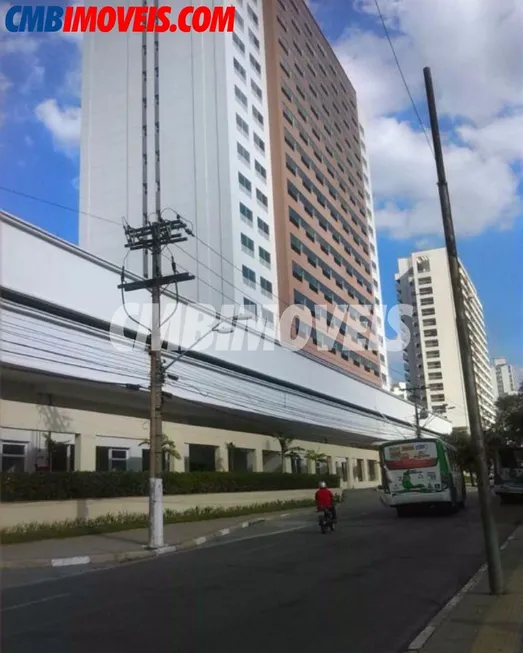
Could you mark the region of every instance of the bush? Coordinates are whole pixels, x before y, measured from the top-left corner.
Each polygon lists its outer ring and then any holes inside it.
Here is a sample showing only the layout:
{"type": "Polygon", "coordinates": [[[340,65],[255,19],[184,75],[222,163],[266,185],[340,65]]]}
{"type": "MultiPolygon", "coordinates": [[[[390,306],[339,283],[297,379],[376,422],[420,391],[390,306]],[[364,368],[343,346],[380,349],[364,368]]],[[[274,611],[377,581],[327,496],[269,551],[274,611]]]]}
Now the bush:
{"type": "MultiPolygon", "coordinates": [[[[118,472],[46,472],[24,473],[2,473],[0,477],[1,500],[5,502],[108,498],[147,496],[149,485],[147,472],[118,472]]],[[[319,480],[325,480],[331,488],[339,487],[339,477],[327,475],[321,476],[305,474],[262,473],[248,472],[205,472],[177,473],[169,472],[163,474],[164,495],[176,495],[309,489],[316,488],[319,480]]]]}

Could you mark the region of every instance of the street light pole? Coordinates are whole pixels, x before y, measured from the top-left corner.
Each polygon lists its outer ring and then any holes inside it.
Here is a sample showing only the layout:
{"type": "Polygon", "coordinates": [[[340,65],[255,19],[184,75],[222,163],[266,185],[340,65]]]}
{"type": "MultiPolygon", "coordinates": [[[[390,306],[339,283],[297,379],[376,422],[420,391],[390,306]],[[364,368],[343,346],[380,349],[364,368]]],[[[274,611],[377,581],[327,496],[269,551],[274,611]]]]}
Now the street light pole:
{"type": "Polygon", "coordinates": [[[430,69],[426,67],[424,71],[425,84],[435,153],[440,201],[448,260],[456,315],[456,324],[458,335],[471,435],[475,446],[478,470],[478,487],[491,593],[495,595],[503,594],[504,584],[497,530],[492,507],[488,468],[476,387],[473,362],[466,316],[462,284],[460,276],[461,272],[458,256],[448,188],[444,165],[434,91],[430,69]]]}

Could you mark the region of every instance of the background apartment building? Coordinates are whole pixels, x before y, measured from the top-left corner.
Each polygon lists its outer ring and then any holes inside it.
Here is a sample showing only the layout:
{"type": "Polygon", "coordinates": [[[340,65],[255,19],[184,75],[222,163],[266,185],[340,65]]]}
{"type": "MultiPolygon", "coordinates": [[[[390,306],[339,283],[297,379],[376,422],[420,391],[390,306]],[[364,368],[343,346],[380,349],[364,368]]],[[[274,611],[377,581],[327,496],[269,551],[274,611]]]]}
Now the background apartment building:
{"type": "Polygon", "coordinates": [[[303,0],[275,0],[264,4],[264,8],[275,224],[278,267],[278,292],[281,310],[292,304],[306,305],[312,312],[318,304],[326,306],[322,316],[330,325],[335,305],[350,306],[349,317],[335,339],[327,337],[324,329],[313,320],[308,325],[302,320],[296,329],[306,335],[313,329],[308,349],[324,359],[378,385],[388,383],[376,244],[368,166],[365,156],[364,134],[359,122],[356,93],[330,46],[303,0]],[[358,311],[357,303],[371,308],[371,314],[358,311]],[[362,340],[365,346],[357,352],[350,348],[362,340]],[[317,351],[317,344],[326,348],[322,353],[317,351]]]}
{"type": "Polygon", "coordinates": [[[496,399],[499,397],[509,394],[517,394],[518,390],[518,380],[515,368],[507,362],[506,358],[495,358],[492,372],[493,391],[496,399]]]}
{"type": "MultiPolygon", "coordinates": [[[[245,305],[272,322],[273,315],[261,305],[273,305],[276,285],[275,235],[272,194],[272,180],[265,63],[265,41],[261,0],[236,1],[237,10],[234,33],[159,33],[159,113],[161,201],[165,219],[174,219],[173,209],[193,225],[195,237],[171,249],[180,270],[190,270],[197,278],[179,289],[190,300],[219,307],[223,304],[245,305]]],[[[80,246],[121,266],[126,253],[122,218],[134,228],[143,225],[142,190],[143,161],[142,154],[142,33],[87,33],[84,39],[80,203],[80,246]]],[[[146,34],[147,102],[148,216],[154,216],[155,183],[154,174],[154,33],[146,34]]],[[[142,254],[133,252],[126,261],[126,268],[144,275],[142,254]]],[[[185,0],[173,0],[173,17],[186,5],[185,0]]],[[[170,271],[170,252],[165,252],[165,269],[170,271]]],[[[130,5],[129,0],[111,0],[116,5],[130,5]]]]}
{"type": "MultiPolygon", "coordinates": [[[[445,415],[455,427],[469,427],[458,337],[455,321],[455,311],[446,248],[412,253],[410,257],[398,259],[398,272],[395,276],[399,303],[412,307],[412,317],[402,316],[402,336],[405,344],[404,355],[405,376],[407,384],[414,389],[426,386],[427,390],[414,390],[428,410],[445,415]]],[[[494,401],[482,304],[465,269],[461,265],[461,281],[465,296],[467,321],[471,343],[476,384],[482,421],[486,425],[491,424],[495,416],[494,401]]]]}

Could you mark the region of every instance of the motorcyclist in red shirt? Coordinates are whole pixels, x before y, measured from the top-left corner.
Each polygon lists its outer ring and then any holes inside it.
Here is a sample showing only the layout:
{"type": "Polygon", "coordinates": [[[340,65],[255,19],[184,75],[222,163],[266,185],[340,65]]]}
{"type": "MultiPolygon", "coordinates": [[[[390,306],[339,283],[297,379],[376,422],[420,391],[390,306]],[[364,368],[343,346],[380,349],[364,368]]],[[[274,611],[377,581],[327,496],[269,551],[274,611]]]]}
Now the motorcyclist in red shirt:
{"type": "Polygon", "coordinates": [[[337,521],[336,511],[334,497],[333,493],[328,489],[326,483],[322,481],[315,495],[316,506],[318,511],[326,508],[330,510],[332,516],[333,522],[337,521]]]}

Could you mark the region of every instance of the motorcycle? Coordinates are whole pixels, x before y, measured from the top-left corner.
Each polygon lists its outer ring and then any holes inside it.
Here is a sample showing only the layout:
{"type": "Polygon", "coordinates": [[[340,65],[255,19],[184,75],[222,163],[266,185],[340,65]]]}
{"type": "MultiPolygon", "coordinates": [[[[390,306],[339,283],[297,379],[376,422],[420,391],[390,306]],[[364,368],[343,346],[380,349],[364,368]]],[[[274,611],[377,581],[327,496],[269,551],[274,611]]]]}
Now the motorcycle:
{"type": "Polygon", "coordinates": [[[319,511],[318,520],[319,524],[322,534],[325,534],[329,530],[334,532],[334,523],[332,514],[330,508],[323,508],[319,511]]]}

